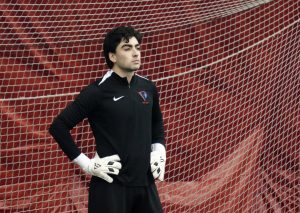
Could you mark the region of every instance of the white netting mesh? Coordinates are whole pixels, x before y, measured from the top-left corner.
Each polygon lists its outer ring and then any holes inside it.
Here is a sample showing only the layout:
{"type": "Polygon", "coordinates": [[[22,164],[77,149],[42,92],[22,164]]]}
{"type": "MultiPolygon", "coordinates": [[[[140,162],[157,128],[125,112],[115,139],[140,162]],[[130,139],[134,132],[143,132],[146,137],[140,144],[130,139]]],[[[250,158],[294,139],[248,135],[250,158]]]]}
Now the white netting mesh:
{"type": "MultiPolygon", "coordinates": [[[[60,1],[28,1],[17,0],[0,2],[0,108],[1,112],[0,175],[0,212],[87,212],[87,193],[89,178],[75,166],[71,164],[49,135],[47,130],[54,116],[70,102],[84,86],[103,75],[107,71],[101,51],[104,33],[118,25],[131,25],[143,32],[143,66],[139,73],[147,76],[157,84],[165,123],[167,144],[167,156],[166,181],[158,185],[165,212],[181,213],[186,212],[298,212],[299,196],[300,110],[299,105],[300,6],[298,0],[221,0],[205,1],[199,0],[169,1],[115,1],[68,0],[60,1]]],[[[93,138],[86,120],[71,132],[83,152],[91,155],[94,151],[93,138]]]]}

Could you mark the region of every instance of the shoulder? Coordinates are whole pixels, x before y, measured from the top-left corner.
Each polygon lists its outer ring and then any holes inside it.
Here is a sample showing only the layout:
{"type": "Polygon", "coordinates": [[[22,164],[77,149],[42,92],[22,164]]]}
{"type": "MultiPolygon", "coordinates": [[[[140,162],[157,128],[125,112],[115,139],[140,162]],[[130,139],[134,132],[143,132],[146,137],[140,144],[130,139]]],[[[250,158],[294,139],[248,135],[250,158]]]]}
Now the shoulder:
{"type": "Polygon", "coordinates": [[[155,83],[152,81],[147,77],[137,74],[135,74],[140,83],[144,85],[153,88],[151,87],[155,87],[155,83]]]}
{"type": "Polygon", "coordinates": [[[102,87],[109,77],[111,76],[112,72],[110,71],[108,71],[104,76],[100,78],[88,85],[84,87],[81,91],[81,93],[83,92],[90,93],[94,93],[92,94],[100,92],[101,87],[102,87]]]}
{"type": "Polygon", "coordinates": [[[107,83],[107,81],[111,76],[113,72],[114,71],[110,70],[106,72],[104,76],[96,81],[96,86],[101,87],[106,81],[107,83]]]}
{"type": "Polygon", "coordinates": [[[147,82],[151,80],[149,78],[136,73],[135,72],[135,76],[139,79],[143,81],[146,81],[147,82]]]}
{"type": "Polygon", "coordinates": [[[95,81],[84,87],[82,89],[80,92],[81,93],[93,93],[97,92],[97,82],[100,80],[96,80],[98,81],[95,81]]]}
{"type": "Polygon", "coordinates": [[[99,83],[101,80],[101,78],[100,78],[86,86],[84,86],[78,95],[77,98],[85,98],[83,99],[89,98],[93,99],[98,96],[101,92],[99,87],[99,83]]]}

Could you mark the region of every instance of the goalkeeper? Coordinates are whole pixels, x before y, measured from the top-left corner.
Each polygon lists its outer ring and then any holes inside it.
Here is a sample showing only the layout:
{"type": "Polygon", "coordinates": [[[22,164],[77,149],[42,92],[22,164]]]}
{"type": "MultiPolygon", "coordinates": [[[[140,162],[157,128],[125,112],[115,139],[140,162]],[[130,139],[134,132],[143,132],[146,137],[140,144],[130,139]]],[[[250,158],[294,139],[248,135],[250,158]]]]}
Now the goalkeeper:
{"type": "Polygon", "coordinates": [[[112,213],[158,213],[163,212],[162,207],[154,180],[156,179],[163,181],[164,177],[166,156],[162,115],[159,104],[159,97],[156,87],[153,82],[135,73],[141,66],[141,52],[140,48],[142,37],[140,33],[131,27],[120,26],[107,33],[103,45],[103,50],[106,62],[110,70],[101,78],[83,89],[73,102],[68,105],[54,120],[50,127],[49,131],[61,148],[71,161],[80,166],[87,174],[92,175],[89,191],[88,211],[91,213],[95,212],[112,213]],[[88,120],[95,138],[96,148],[95,156],[91,159],[81,152],[73,140],[69,131],[85,118],[88,120]]]}

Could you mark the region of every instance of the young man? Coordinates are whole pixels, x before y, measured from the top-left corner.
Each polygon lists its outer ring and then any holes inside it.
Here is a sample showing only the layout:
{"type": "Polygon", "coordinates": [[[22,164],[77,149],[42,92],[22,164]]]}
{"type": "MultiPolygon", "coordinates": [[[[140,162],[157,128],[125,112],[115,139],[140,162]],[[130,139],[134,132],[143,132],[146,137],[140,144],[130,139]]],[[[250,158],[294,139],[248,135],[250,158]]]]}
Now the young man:
{"type": "Polygon", "coordinates": [[[110,70],[100,79],[83,89],[74,101],[65,108],[54,120],[50,127],[49,131],[70,160],[77,164],[88,174],[92,175],[89,192],[89,198],[88,209],[90,213],[96,212],[111,213],[158,213],[163,212],[162,207],[154,181],[156,178],[163,182],[164,176],[166,155],[163,123],[156,86],[149,80],[134,73],[140,68],[141,62],[140,48],[142,37],[140,33],[131,27],[120,26],[114,29],[106,35],[103,46],[105,59],[110,70]],[[94,158],[90,159],[82,153],[73,141],[70,130],[87,117],[94,135],[96,144],[96,153],[94,158]]]}

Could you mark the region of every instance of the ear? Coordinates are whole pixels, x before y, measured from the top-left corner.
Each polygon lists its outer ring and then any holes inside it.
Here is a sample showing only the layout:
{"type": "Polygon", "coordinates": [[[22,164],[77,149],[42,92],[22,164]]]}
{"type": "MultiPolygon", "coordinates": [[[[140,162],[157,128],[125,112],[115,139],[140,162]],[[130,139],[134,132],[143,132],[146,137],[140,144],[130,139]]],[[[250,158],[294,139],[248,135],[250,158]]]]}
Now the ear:
{"type": "Polygon", "coordinates": [[[109,53],[109,58],[114,64],[116,61],[116,55],[114,53],[110,52],[109,53]]]}

